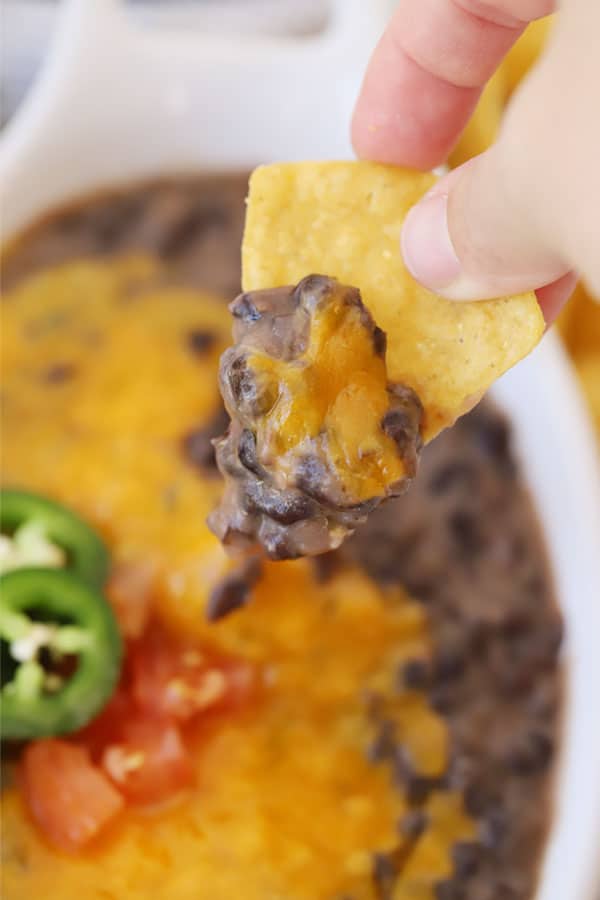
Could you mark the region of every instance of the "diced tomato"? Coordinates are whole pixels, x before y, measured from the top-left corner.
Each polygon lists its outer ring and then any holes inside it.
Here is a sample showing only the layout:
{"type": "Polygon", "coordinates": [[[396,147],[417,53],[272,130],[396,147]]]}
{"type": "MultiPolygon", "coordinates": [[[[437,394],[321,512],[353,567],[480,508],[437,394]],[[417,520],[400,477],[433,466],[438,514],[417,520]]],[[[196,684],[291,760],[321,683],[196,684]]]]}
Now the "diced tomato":
{"type": "Polygon", "coordinates": [[[89,749],[94,762],[99,764],[122,795],[134,804],[152,804],[164,801],[191,784],[193,777],[192,761],[185,742],[192,738],[188,726],[197,724],[204,714],[217,712],[224,715],[247,706],[256,693],[257,680],[255,667],[243,661],[223,656],[192,643],[176,639],[154,622],[146,628],[142,637],[128,643],[127,657],[119,687],[101,714],[76,735],[75,739],[89,749]]]}
{"type": "Polygon", "coordinates": [[[200,714],[208,711],[228,709],[248,701],[255,687],[255,670],[250,664],[217,656],[211,652],[176,640],[157,628],[150,628],[141,640],[133,644],[130,655],[130,660],[133,696],[139,707],[153,714],[185,722],[200,714]]]}
{"type": "Polygon", "coordinates": [[[177,727],[164,721],[146,717],[137,717],[124,724],[121,741],[107,745],[102,756],[102,766],[124,796],[134,804],[152,804],[166,800],[191,784],[193,780],[193,769],[191,760],[177,727]]]}
{"type": "Polygon", "coordinates": [[[110,700],[100,713],[86,726],[75,735],[77,742],[83,744],[90,749],[93,758],[95,762],[99,760],[107,744],[117,742],[122,738],[124,723],[131,719],[136,713],[135,705],[132,697],[125,685],[120,684],[110,700]]]}
{"type": "Polygon", "coordinates": [[[84,748],[61,740],[47,739],[30,743],[24,751],[21,768],[24,797],[31,814],[47,839],[58,848],[70,852],[78,850],[85,846],[111,823],[123,808],[124,800],[102,770],[92,763],[89,752],[84,748]]]}
{"type": "MultiPolygon", "coordinates": [[[[122,809],[126,800],[134,804],[147,805],[164,802],[191,785],[194,779],[192,759],[185,742],[205,737],[207,733],[194,730],[204,714],[217,712],[221,715],[244,708],[254,699],[257,691],[257,672],[253,665],[174,638],[156,624],[147,625],[142,636],[128,643],[127,656],[118,688],[99,716],[68,741],[51,739],[32,742],[25,749],[21,765],[24,796],[33,818],[49,841],[62,850],[73,852],[82,848],[109,825],[122,809]]],[[[205,722],[216,724],[218,719],[208,715],[205,722]]]]}

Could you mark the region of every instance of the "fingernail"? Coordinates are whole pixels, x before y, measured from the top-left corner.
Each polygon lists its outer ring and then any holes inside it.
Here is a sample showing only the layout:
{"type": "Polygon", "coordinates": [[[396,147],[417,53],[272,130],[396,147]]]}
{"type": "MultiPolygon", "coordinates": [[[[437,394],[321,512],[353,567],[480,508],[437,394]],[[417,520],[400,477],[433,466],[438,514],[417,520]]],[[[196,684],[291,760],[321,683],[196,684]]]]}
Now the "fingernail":
{"type": "Polygon", "coordinates": [[[451,284],[460,275],[461,267],[449,236],[447,221],[447,194],[434,194],[426,197],[410,210],[404,222],[401,237],[401,251],[406,266],[414,278],[432,290],[444,288],[451,284]]]}

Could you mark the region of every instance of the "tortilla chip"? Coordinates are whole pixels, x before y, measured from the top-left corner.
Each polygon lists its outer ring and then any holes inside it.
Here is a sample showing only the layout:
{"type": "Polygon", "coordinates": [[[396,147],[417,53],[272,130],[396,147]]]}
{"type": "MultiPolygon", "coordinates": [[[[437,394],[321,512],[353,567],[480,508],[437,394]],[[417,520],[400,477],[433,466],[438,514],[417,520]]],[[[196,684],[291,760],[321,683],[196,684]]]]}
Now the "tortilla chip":
{"type": "Polygon", "coordinates": [[[506,81],[504,72],[500,68],[486,86],[480,98],[476,108],[454,149],[448,159],[449,165],[454,168],[484,151],[495,141],[499,131],[506,94],[506,81]]]}
{"type": "Polygon", "coordinates": [[[559,326],[569,351],[575,356],[586,353],[600,352],[600,302],[593,299],[586,289],[583,284],[579,283],[559,319],[559,326]]]}
{"type": "Polygon", "coordinates": [[[425,438],[430,438],[473,405],[492,382],[535,347],[544,330],[543,317],[533,294],[476,303],[455,303],[442,299],[415,283],[404,266],[398,249],[402,222],[409,208],[435,183],[432,175],[365,162],[311,162],[260,167],[251,176],[243,249],[243,285],[245,291],[296,283],[310,273],[328,275],[359,289],[377,324],[388,334],[387,360],[389,380],[415,389],[425,408],[425,438]]]}
{"type": "Polygon", "coordinates": [[[576,360],[576,366],[585,397],[586,397],[591,415],[599,436],[600,436],[600,348],[593,353],[587,353],[576,360]]]}

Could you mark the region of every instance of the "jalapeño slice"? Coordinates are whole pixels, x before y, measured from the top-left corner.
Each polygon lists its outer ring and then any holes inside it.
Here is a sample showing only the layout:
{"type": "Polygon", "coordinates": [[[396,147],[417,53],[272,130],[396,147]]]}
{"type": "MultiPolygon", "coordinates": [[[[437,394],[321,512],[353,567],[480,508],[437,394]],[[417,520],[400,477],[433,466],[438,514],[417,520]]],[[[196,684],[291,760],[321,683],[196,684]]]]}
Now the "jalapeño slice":
{"type": "Polygon", "coordinates": [[[82,520],[67,508],[47,498],[29,492],[13,489],[2,489],[0,493],[0,573],[24,567],[42,566],[69,570],[91,585],[101,587],[106,580],[109,563],[108,551],[99,536],[82,520]]]}
{"type": "Polygon", "coordinates": [[[113,693],[119,675],[122,656],[121,639],[112,609],[101,593],[67,570],[38,567],[16,569],[0,576],[0,635],[2,646],[1,726],[3,739],[27,739],[75,732],[97,715],[113,693]]]}

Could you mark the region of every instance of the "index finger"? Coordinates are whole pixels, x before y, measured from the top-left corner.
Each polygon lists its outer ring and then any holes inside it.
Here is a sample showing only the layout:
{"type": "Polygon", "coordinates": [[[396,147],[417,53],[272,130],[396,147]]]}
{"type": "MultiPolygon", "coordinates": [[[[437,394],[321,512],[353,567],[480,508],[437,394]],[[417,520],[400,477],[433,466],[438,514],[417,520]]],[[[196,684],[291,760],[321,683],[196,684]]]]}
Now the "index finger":
{"type": "Polygon", "coordinates": [[[352,129],[354,147],[360,157],[429,170],[444,161],[466,124],[487,81],[529,22],[552,12],[555,3],[551,0],[402,0],[378,45],[369,64],[355,112],[352,129]]]}

